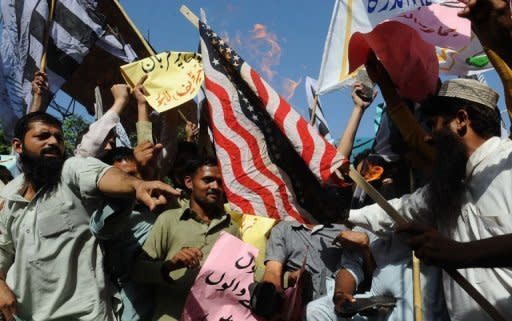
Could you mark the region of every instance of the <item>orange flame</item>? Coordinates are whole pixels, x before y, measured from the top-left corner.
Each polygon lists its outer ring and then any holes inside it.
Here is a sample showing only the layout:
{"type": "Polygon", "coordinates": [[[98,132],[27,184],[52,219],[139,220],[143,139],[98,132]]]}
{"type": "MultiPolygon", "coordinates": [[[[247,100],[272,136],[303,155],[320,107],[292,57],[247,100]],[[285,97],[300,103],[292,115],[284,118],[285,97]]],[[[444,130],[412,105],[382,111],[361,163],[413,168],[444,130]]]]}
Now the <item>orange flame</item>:
{"type": "Polygon", "coordinates": [[[249,49],[257,56],[261,57],[261,60],[259,64],[259,68],[262,74],[270,81],[275,76],[276,72],[272,68],[280,63],[281,49],[278,43],[276,34],[268,31],[266,26],[262,24],[255,24],[251,33],[252,33],[249,44],[249,49]]]}

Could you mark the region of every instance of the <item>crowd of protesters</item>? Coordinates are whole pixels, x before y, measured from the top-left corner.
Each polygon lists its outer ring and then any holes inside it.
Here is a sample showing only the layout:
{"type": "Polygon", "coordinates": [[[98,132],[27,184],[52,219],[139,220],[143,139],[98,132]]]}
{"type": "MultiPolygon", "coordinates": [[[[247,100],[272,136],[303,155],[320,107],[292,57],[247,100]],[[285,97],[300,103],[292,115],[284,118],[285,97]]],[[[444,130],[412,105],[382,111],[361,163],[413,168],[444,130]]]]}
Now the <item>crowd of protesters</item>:
{"type": "MultiPolygon", "coordinates": [[[[226,211],[221,171],[215,155],[199,149],[197,144],[198,126],[189,121],[184,126],[185,137],[180,140],[177,129],[181,120],[176,109],[160,114],[162,126],[157,144],[142,78],[131,94],[128,85],[119,84],[112,86],[113,106],[78,139],[74,156],[66,155],[61,121],[46,113],[48,85],[46,74],[37,72],[34,79],[31,111],[19,120],[15,127],[12,149],[17,154],[22,174],[14,178],[2,167],[0,194],[0,312],[4,320],[180,320],[188,294],[200,269],[222,231],[240,238],[242,230],[226,211]],[[116,126],[131,98],[138,107],[137,142],[135,148],[116,146],[116,126]]],[[[284,320],[284,289],[296,285],[300,274],[302,305],[301,318],[305,320],[414,320],[412,249],[421,262],[422,313],[424,320],[492,320],[487,312],[442,269],[456,269],[506,320],[512,316],[512,196],[508,185],[512,180],[512,140],[502,130],[497,91],[473,79],[452,79],[440,84],[436,94],[421,102],[407,101],[401,97],[388,73],[374,54],[369,55],[366,65],[367,72],[386,102],[386,112],[402,143],[397,159],[389,160],[372,150],[356,155],[353,165],[369,183],[379,191],[408,223],[398,225],[383,209],[346,177],[353,190],[348,222],[334,219],[322,224],[304,224],[286,221],[279,222],[268,235],[264,264],[251,286],[251,310],[259,319],[284,320]]],[[[468,0],[459,14],[471,21],[473,31],[479,38],[502,81],[507,109],[512,112],[512,22],[509,2],[502,0],[468,0]]],[[[351,155],[357,129],[364,113],[375,97],[362,97],[362,84],[356,83],[352,89],[354,108],[337,149],[347,160],[351,155]]]]}

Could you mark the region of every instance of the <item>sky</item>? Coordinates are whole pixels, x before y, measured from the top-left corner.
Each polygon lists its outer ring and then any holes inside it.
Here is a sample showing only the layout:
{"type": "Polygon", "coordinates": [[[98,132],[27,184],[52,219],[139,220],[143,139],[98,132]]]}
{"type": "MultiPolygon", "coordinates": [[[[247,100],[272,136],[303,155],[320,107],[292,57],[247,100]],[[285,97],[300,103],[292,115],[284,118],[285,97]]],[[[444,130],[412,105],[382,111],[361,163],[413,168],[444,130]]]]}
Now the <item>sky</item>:
{"type": "MultiPolygon", "coordinates": [[[[222,35],[235,50],[272,85],[279,94],[288,100],[295,109],[306,117],[307,107],[304,85],[306,75],[317,79],[319,73],[325,40],[335,0],[308,1],[304,0],[237,0],[184,0],[180,1],[170,0],[122,0],[121,4],[140,31],[150,42],[157,52],[168,51],[197,51],[199,36],[196,28],[185,19],[179,11],[182,4],[187,5],[198,16],[202,7],[205,11],[208,23],[218,34],[222,35]]],[[[341,136],[353,108],[350,89],[348,88],[319,97],[333,136],[336,140],[341,136]]],[[[359,129],[357,137],[366,137],[374,135],[373,119],[375,115],[375,106],[383,100],[379,95],[373,104],[366,112],[359,129]]],[[[491,71],[484,74],[491,87],[496,89],[503,98],[502,86],[495,72],[491,71]]],[[[57,98],[59,103],[66,104],[66,99],[61,96],[57,98]]],[[[499,107],[504,110],[504,101],[500,98],[499,107]]]]}

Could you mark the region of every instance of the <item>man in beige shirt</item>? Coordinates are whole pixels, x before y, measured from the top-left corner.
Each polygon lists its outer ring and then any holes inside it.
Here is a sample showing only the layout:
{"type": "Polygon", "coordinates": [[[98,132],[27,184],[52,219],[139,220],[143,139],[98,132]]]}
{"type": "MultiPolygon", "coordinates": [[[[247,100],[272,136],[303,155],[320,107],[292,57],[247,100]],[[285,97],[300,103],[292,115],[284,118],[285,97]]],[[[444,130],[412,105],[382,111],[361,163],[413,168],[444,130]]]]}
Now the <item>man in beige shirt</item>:
{"type": "Polygon", "coordinates": [[[114,320],[103,267],[103,256],[96,240],[89,231],[90,215],[107,196],[112,197],[127,197],[127,206],[131,205],[134,196],[150,208],[167,203],[163,193],[179,194],[169,186],[160,182],[145,182],[107,165],[96,159],[75,157],[65,160],[63,135],[60,121],[42,112],[34,112],[23,116],[16,125],[12,148],[19,154],[24,173],[4,187],[0,195],[5,201],[0,217],[0,310],[5,320],[12,320],[15,315],[18,320],[50,321],[55,320],[114,320]]]}
{"type": "Polygon", "coordinates": [[[221,174],[215,160],[190,161],[185,179],[186,187],[191,190],[190,207],[166,211],[159,216],[143,247],[144,251],[137,261],[135,269],[135,277],[142,282],[152,283],[157,285],[156,307],[153,320],[166,321],[180,320],[186,299],[202,264],[222,231],[226,231],[239,237],[239,228],[225,212],[223,207],[224,199],[221,174]]]}

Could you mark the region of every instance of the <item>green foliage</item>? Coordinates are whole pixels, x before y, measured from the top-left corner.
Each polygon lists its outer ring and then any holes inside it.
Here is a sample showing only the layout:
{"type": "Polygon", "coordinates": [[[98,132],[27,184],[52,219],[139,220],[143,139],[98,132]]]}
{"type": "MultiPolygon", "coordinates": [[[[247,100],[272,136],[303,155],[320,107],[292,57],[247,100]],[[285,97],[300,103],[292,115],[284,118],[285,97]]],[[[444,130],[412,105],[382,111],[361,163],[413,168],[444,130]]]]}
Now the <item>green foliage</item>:
{"type": "Polygon", "coordinates": [[[65,149],[68,156],[74,155],[75,146],[78,136],[89,127],[89,123],[84,120],[81,116],[76,115],[72,115],[67,117],[63,120],[62,125],[64,135],[65,143],[65,149]]]}
{"type": "Polygon", "coordinates": [[[0,123],[0,154],[4,155],[9,154],[10,154],[11,150],[11,144],[7,138],[6,137],[3,129],[0,123]]]}

